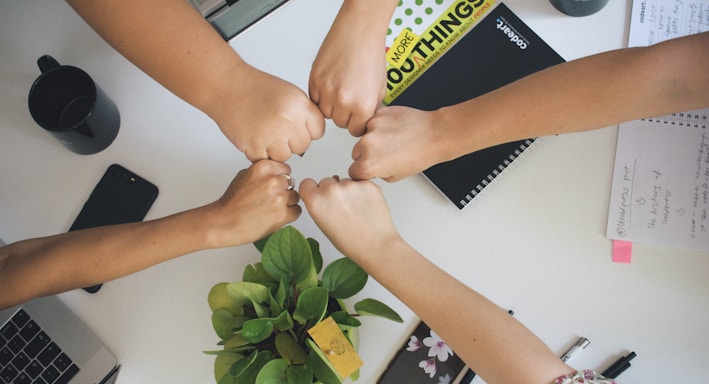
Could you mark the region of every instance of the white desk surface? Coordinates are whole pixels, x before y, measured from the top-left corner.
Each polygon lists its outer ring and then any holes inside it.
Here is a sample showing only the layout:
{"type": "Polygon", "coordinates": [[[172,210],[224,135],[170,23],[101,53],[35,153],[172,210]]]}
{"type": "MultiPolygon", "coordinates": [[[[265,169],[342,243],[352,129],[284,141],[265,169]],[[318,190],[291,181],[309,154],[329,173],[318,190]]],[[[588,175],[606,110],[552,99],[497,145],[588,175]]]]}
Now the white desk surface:
{"type": "MultiPolygon", "coordinates": [[[[638,355],[621,378],[625,383],[699,383],[709,368],[709,306],[709,252],[696,252],[635,244],[631,265],[613,264],[610,258],[611,242],[604,237],[617,130],[616,126],[592,132],[545,138],[461,212],[439,194],[421,175],[393,184],[381,183],[399,230],[416,248],[461,280],[506,308],[514,309],[517,317],[560,355],[582,335],[592,343],[574,362],[575,367],[602,370],[623,354],[634,350],[638,355]]],[[[234,149],[211,120],[158,85],[102,41],[64,2],[49,0],[17,1],[0,1],[0,235],[8,242],[67,231],[95,183],[111,163],[119,163],[159,185],[160,194],[147,219],[156,218],[207,203],[219,197],[238,170],[250,165],[241,153],[234,149]],[[27,93],[38,72],[35,60],[44,53],[88,71],[119,106],[122,122],[117,140],[105,151],[91,156],[74,155],[34,124],[27,110],[27,93]]],[[[78,290],[60,295],[116,355],[122,364],[119,383],[210,383],[214,358],[201,352],[215,347],[217,339],[212,330],[206,296],[211,286],[220,281],[239,281],[244,265],[258,261],[258,251],[250,245],[192,254],[109,283],[95,296],[78,290]]],[[[251,63],[306,89],[310,66],[341,2],[329,0],[296,0],[231,43],[251,63]]],[[[556,11],[547,0],[508,0],[507,4],[567,60],[625,46],[630,1],[612,0],[601,12],[586,18],[571,18],[556,11]]],[[[362,322],[360,354],[365,362],[359,383],[374,383],[415,324],[416,316],[372,279],[357,298],[374,297],[391,305],[405,318],[404,325],[370,317],[362,322]]],[[[329,121],[325,138],[312,144],[305,157],[290,160],[295,178],[346,175],[353,139],[329,121]]],[[[326,260],[339,257],[305,212],[295,225],[308,236],[319,239],[326,260]]]]}

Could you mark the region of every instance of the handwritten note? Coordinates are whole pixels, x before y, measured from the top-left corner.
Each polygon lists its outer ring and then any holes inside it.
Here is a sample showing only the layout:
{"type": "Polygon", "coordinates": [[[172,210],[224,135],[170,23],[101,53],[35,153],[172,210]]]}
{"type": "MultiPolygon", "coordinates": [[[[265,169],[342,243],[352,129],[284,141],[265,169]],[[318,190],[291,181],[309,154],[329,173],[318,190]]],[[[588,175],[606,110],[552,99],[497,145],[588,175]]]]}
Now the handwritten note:
{"type": "Polygon", "coordinates": [[[623,124],[619,132],[607,231],[607,236],[612,239],[709,250],[709,132],[705,125],[675,125],[641,120],[623,124]]]}
{"type": "MultiPolygon", "coordinates": [[[[611,239],[696,249],[709,250],[709,108],[624,123],[620,123],[607,227],[607,237],[611,239]]],[[[646,46],[680,36],[709,31],[709,3],[705,0],[634,0],[630,25],[629,46],[646,46]]]]}
{"type": "Polygon", "coordinates": [[[708,31],[709,29],[709,3],[705,0],[634,0],[630,26],[631,30],[628,43],[629,47],[647,46],[673,38],[708,31]]]}

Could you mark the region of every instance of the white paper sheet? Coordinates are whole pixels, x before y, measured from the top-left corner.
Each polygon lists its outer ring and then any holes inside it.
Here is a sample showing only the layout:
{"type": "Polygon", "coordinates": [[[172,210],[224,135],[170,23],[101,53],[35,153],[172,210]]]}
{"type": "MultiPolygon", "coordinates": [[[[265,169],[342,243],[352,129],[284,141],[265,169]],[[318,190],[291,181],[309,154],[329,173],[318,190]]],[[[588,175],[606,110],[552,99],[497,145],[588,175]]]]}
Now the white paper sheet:
{"type": "MultiPolygon", "coordinates": [[[[705,109],[655,118],[640,120],[620,124],[607,227],[607,237],[611,239],[654,244],[684,248],[709,250],[709,135],[707,118],[709,109],[705,109]]],[[[645,46],[657,43],[668,39],[709,30],[709,1],[689,0],[634,0],[630,26],[629,46],[645,46]]]]}

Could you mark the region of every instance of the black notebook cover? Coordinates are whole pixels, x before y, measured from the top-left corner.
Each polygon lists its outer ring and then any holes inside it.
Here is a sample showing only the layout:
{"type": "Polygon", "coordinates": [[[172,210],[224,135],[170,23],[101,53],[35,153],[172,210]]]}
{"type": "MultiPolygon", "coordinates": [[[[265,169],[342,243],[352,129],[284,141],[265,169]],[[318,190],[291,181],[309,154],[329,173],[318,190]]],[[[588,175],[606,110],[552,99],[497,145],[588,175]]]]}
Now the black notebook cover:
{"type": "MultiPolygon", "coordinates": [[[[560,56],[513,13],[508,7],[500,3],[464,36],[444,53],[439,59],[389,104],[407,106],[425,110],[433,110],[465,101],[491,91],[537,71],[564,62],[560,56]]],[[[535,138],[503,144],[474,152],[451,161],[436,165],[424,171],[424,175],[458,208],[462,209],[524,151],[532,144],[535,138]]]]}

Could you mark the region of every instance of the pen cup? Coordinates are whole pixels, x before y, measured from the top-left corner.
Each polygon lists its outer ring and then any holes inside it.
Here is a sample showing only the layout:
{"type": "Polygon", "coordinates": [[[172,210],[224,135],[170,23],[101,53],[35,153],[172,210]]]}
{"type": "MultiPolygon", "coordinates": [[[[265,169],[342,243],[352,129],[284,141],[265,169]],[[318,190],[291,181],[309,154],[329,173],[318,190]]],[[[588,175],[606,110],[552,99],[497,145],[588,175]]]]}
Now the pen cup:
{"type": "Polygon", "coordinates": [[[567,15],[578,17],[591,15],[601,10],[608,2],[608,0],[550,0],[551,4],[558,10],[567,15]]]}
{"type": "Polygon", "coordinates": [[[68,149],[75,153],[85,155],[97,153],[109,146],[117,135],[120,124],[120,116],[116,105],[96,84],[86,72],[73,66],[61,65],[49,55],[44,55],[36,61],[42,73],[34,82],[29,93],[28,102],[30,113],[35,122],[56,138],[68,149]]]}

